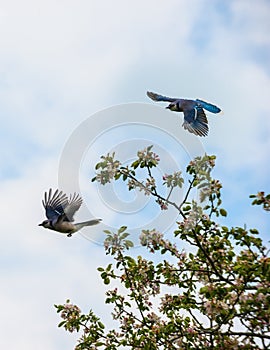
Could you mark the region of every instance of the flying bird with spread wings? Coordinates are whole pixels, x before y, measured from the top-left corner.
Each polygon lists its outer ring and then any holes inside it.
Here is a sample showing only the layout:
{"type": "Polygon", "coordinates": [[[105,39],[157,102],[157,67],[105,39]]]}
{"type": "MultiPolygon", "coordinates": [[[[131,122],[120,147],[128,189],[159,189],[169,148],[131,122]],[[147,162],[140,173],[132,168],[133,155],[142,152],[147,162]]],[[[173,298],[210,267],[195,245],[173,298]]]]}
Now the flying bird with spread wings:
{"type": "Polygon", "coordinates": [[[171,111],[182,112],[184,113],[184,121],[182,126],[187,130],[192,133],[198,136],[207,136],[209,128],[208,127],[208,121],[204,109],[212,113],[220,113],[222,109],[212,104],[199,99],[193,100],[190,99],[174,98],[163,96],[153,92],[147,92],[148,97],[155,101],[159,101],[170,102],[170,103],[166,108],[170,109],[171,111]]]}
{"type": "Polygon", "coordinates": [[[68,198],[66,194],[61,191],[57,190],[53,193],[51,188],[49,191],[45,192],[44,199],[42,202],[46,214],[47,220],[44,220],[39,226],[62,233],[67,234],[68,237],[70,237],[76,232],[82,228],[86,226],[91,226],[100,223],[101,219],[93,219],[85,222],[77,223],[73,223],[75,211],[76,213],[82,204],[82,199],[79,195],[75,193],[68,198]]]}

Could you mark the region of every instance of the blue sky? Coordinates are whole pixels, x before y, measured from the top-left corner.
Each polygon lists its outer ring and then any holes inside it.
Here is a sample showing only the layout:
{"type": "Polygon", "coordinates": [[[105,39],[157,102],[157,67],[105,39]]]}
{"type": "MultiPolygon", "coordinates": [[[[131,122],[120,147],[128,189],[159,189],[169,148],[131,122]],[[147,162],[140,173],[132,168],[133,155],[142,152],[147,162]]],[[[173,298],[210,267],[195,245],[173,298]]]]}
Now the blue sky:
{"type": "MultiPolygon", "coordinates": [[[[250,206],[249,194],[262,190],[269,192],[270,107],[268,102],[270,94],[270,44],[270,1],[237,0],[233,1],[187,0],[165,2],[149,1],[128,2],[121,0],[106,3],[98,1],[25,1],[11,0],[0,6],[0,85],[1,121],[0,142],[1,216],[2,220],[0,264],[1,278],[1,333],[0,342],[1,348],[19,348],[38,349],[73,348],[77,334],[69,335],[56,327],[59,320],[53,308],[53,303],[62,303],[69,297],[86,311],[91,306],[102,317],[106,315],[102,294],[105,289],[95,269],[108,261],[101,246],[92,240],[100,240],[102,228],[124,223],[125,218],[134,227],[132,215],[121,214],[104,204],[104,190],[87,182],[93,175],[93,168],[100,155],[118,147],[122,142],[128,151],[123,157],[131,158],[137,144],[154,143],[169,161],[161,166],[161,172],[173,161],[184,169],[192,147],[217,155],[217,164],[214,174],[223,183],[224,205],[229,210],[228,225],[246,225],[260,228],[266,241],[270,227],[268,214],[250,206]],[[62,184],[66,189],[79,186],[87,205],[76,217],[84,220],[89,213],[103,218],[104,226],[94,228],[85,236],[78,234],[70,239],[36,226],[44,217],[41,201],[44,191],[51,187],[55,188],[62,184]],[[148,89],[170,96],[206,99],[220,106],[225,113],[221,116],[209,115],[210,132],[208,137],[199,140],[181,129],[182,117],[164,110],[165,104],[155,104],[145,96],[148,89]],[[63,174],[60,161],[68,158],[67,146],[84,121],[88,121],[89,142],[77,163],[68,162],[71,168],[63,174]],[[137,115],[135,103],[146,112],[137,115]],[[68,182],[76,175],[77,185],[68,182]]],[[[147,211],[140,211],[139,220],[146,224],[159,216],[150,202],[147,211]]],[[[75,144],[81,141],[81,133],[75,140],[75,144]]],[[[153,225],[160,225],[158,220],[154,220],[153,225]]]]}

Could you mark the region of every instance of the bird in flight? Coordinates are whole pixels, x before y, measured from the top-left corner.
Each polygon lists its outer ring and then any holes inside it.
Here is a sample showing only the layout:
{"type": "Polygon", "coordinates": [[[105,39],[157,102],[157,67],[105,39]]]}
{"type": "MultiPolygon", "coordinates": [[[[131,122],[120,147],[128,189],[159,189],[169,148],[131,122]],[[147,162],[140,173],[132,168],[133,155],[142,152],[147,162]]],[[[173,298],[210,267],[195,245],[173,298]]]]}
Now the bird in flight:
{"type": "Polygon", "coordinates": [[[77,231],[86,226],[91,226],[100,223],[101,219],[94,219],[87,221],[79,223],[73,223],[74,217],[75,212],[79,209],[82,203],[82,199],[79,195],[75,193],[68,198],[66,194],[61,191],[57,190],[52,194],[52,189],[48,189],[50,190],[44,194],[44,200],[42,200],[43,207],[44,207],[47,219],[42,222],[39,226],[56,231],[62,233],[67,234],[68,237],[71,237],[73,233],[77,232],[77,231]]]}
{"type": "Polygon", "coordinates": [[[217,113],[222,112],[220,108],[212,104],[199,99],[193,100],[189,99],[173,98],[160,95],[156,93],[147,91],[148,97],[155,101],[160,101],[171,102],[166,108],[170,109],[171,111],[182,112],[184,113],[184,121],[182,126],[187,130],[192,133],[198,136],[207,136],[209,128],[208,127],[208,121],[204,109],[208,111],[213,113],[217,113]]]}

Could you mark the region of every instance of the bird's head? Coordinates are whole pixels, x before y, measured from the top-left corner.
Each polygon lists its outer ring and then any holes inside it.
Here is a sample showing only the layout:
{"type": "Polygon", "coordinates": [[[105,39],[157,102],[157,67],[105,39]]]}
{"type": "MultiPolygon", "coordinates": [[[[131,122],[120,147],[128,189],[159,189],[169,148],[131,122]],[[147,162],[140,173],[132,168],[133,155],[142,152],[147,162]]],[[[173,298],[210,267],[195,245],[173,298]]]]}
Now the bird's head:
{"type": "Polygon", "coordinates": [[[51,225],[49,220],[44,220],[43,222],[38,225],[39,226],[43,226],[45,228],[50,228],[51,226],[51,225]]]}
{"type": "Polygon", "coordinates": [[[179,110],[178,106],[176,102],[173,102],[169,104],[166,108],[166,109],[170,109],[172,111],[179,111],[179,110]]]}

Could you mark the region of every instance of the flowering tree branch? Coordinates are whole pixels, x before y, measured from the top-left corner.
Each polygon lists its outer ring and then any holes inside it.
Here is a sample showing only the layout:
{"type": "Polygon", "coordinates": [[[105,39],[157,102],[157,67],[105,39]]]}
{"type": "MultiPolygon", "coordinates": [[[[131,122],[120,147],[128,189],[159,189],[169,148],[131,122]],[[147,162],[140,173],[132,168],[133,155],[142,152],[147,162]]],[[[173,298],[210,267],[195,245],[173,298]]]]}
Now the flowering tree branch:
{"type": "MultiPolygon", "coordinates": [[[[174,240],[167,240],[162,233],[154,229],[140,231],[140,245],[155,256],[154,262],[142,256],[133,257],[129,250],[134,245],[128,238],[127,226],[120,227],[117,232],[105,231],[106,237],[104,242],[105,252],[115,260],[106,267],[98,267],[101,277],[106,285],[114,284],[114,288],[107,290],[105,302],[113,306],[112,316],[119,326],[109,331],[92,310],[87,314],[83,314],[79,308],[69,302],[63,305],[55,305],[62,319],[60,326],[71,332],[76,331],[82,334],[75,349],[94,349],[98,348],[110,350],[123,348],[152,350],[165,349],[270,349],[270,263],[269,250],[264,246],[257,230],[253,228],[220,226],[216,219],[220,216],[226,217],[227,213],[221,206],[221,183],[210,175],[215,165],[215,157],[206,155],[194,159],[187,167],[188,185],[182,200],[177,203],[171,200],[172,192],[183,188],[185,181],[181,171],[162,175],[163,184],[168,190],[167,196],[161,195],[156,175],[153,170],[159,163],[159,159],[150,146],[137,153],[137,159],[128,166],[122,167],[121,162],[115,159],[115,154],[109,154],[101,157],[101,162],[96,165],[97,173],[93,181],[98,181],[102,185],[112,181],[123,180],[129,190],[138,189],[148,196],[152,196],[163,211],[173,206],[181,216],[174,234],[174,240]],[[145,179],[138,179],[138,169],[146,169],[145,179]],[[199,202],[191,197],[194,188],[199,192],[199,202]],[[181,249],[182,241],[189,245],[185,250],[181,249]]],[[[262,205],[265,210],[269,210],[269,198],[261,192],[254,199],[253,204],[262,205]]]]}

